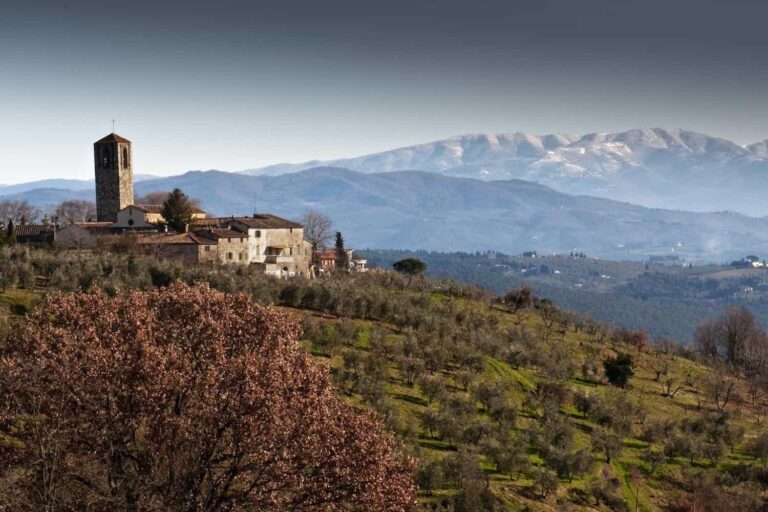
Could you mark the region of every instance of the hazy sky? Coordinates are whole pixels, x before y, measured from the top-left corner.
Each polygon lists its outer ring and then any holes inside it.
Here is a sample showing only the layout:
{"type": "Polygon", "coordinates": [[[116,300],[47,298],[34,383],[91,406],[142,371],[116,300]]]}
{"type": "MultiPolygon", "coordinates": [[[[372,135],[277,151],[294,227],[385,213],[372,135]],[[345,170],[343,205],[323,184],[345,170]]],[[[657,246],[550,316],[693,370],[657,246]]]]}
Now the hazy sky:
{"type": "Polygon", "coordinates": [[[294,162],[352,156],[469,132],[579,133],[655,126],[688,128],[746,143],[768,138],[768,2],[732,0],[556,0],[440,1],[398,0],[154,1],[0,0],[0,184],[52,177],[92,178],[92,142],[111,131],[113,115],[117,120],[117,132],[133,140],[137,173],[167,174],[192,169],[240,170],[285,161],[294,162]]]}

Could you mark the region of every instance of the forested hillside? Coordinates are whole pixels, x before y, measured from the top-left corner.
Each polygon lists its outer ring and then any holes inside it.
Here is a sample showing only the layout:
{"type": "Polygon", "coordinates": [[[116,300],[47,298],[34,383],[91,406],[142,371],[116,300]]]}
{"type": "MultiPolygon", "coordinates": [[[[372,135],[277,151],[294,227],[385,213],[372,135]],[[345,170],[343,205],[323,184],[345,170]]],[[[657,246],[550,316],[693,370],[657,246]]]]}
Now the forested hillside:
{"type": "Polygon", "coordinates": [[[475,511],[482,510],[595,510],[750,511],[764,508],[768,435],[766,431],[766,333],[735,313],[702,328],[699,338],[707,352],[700,355],[670,343],[652,345],[643,332],[620,329],[573,315],[521,288],[499,295],[456,283],[394,273],[336,274],[318,280],[278,280],[241,268],[183,266],[138,255],[93,254],[81,255],[16,249],[3,251],[0,262],[3,343],[6,348],[14,344],[14,332],[45,295],[97,288],[114,297],[126,290],[151,290],[179,282],[191,285],[205,283],[226,293],[245,293],[252,301],[283,310],[303,326],[303,340],[315,363],[328,368],[338,395],[357,407],[373,410],[419,463],[414,476],[419,486],[420,507],[433,510],[475,511]],[[731,346],[718,335],[729,322],[739,322],[743,336],[731,346]]]}
{"type": "Polygon", "coordinates": [[[500,294],[524,283],[532,287],[537,295],[548,298],[563,308],[610,323],[634,329],[642,329],[655,338],[670,338],[683,343],[692,343],[695,328],[698,324],[717,315],[731,305],[748,307],[762,322],[768,322],[768,270],[764,268],[741,268],[719,264],[682,264],[681,260],[653,262],[619,261],[604,260],[577,253],[555,255],[515,256],[493,252],[471,253],[448,253],[420,251],[366,250],[361,252],[372,265],[385,268],[401,258],[418,257],[427,263],[429,275],[438,278],[449,278],[465,283],[478,285],[500,294]]]}

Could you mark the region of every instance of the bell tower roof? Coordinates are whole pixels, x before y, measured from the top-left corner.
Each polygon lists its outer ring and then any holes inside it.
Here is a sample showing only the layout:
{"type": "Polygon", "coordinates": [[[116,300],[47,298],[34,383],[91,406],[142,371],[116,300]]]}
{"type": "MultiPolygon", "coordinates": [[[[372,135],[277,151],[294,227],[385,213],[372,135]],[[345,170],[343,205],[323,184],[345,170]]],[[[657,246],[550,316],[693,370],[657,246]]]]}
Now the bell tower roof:
{"type": "Polygon", "coordinates": [[[113,132],[106,136],[95,142],[95,144],[104,143],[132,143],[129,140],[113,132]]]}

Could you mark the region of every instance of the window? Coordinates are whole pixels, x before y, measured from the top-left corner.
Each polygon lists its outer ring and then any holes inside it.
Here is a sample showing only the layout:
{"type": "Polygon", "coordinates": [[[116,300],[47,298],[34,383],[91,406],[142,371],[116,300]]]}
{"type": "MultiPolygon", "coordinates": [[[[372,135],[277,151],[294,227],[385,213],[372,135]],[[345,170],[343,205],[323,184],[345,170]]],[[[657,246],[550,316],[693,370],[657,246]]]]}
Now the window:
{"type": "Polygon", "coordinates": [[[261,232],[260,230],[256,230],[255,232],[255,236],[256,238],[260,238],[261,236],[261,232]]]}
{"type": "Polygon", "coordinates": [[[123,167],[126,168],[130,166],[128,149],[127,147],[123,147],[123,167]]]}
{"type": "Polygon", "coordinates": [[[228,252],[227,255],[227,259],[229,260],[233,260],[233,254],[232,252],[228,252]]]}
{"type": "Polygon", "coordinates": [[[207,252],[211,251],[210,250],[210,246],[205,245],[207,246],[204,247],[204,251],[207,252]]]}
{"type": "Polygon", "coordinates": [[[101,151],[101,155],[102,169],[108,169],[112,167],[112,155],[109,147],[102,147],[101,151]]]}

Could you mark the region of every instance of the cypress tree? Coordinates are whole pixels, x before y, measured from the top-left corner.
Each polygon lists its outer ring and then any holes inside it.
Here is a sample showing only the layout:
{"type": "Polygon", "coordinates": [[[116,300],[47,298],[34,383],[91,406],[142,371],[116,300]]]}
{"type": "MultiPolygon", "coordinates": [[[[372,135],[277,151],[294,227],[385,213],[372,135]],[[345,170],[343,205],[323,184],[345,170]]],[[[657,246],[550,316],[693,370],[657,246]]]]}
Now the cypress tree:
{"type": "Polygon", "coordinates": [[[335,243],[336,255],[336,264],[337,268],[347,270],[349,262],[348,261],[347,253],[344,246],[344,240],[341,232],[336,232],[336,239],[335,243]]]}
{"type": "Polygon", "coordinates": [[[6,233],[6,243],[10,246],[15,245],[16,241],[16,232],[14,224],[12,219],[10,219],[7,226],[6,233]]]}

